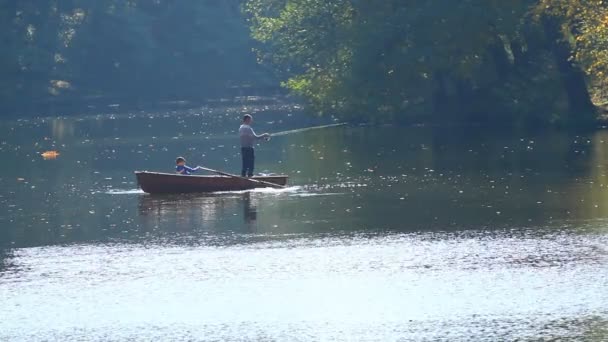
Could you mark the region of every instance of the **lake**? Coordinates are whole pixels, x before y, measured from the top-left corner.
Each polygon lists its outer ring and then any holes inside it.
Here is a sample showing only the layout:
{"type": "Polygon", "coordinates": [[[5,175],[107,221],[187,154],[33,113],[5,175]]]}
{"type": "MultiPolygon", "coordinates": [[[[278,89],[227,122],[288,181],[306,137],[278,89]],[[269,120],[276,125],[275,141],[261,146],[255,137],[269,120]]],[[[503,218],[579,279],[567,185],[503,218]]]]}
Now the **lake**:
{"type": "Polygon", "coordinates": [[[241,161],[236,133],[242,113],[254,113],[256,132],[279,132],[337,122],[305,116],[296,105],[244,103],[169,110],[0,121],[0,341],[64,340],[357,341],[443,341],[550,340],[608,340],[608,130],[579,134],[555,131],[533,132],[457,127],[344,126],[301,131],[276,137],[256,148],[256,172],[286,174],[290,177],[287,189],[258,189],[247,192],[153,196],[138,190],[134,170],[173,172],[176,156],[185,156],[189,163],[238,174],[241,161]],[[58,157],[46,160],[39,154],[48,150],[58,151],[58,157]]]}

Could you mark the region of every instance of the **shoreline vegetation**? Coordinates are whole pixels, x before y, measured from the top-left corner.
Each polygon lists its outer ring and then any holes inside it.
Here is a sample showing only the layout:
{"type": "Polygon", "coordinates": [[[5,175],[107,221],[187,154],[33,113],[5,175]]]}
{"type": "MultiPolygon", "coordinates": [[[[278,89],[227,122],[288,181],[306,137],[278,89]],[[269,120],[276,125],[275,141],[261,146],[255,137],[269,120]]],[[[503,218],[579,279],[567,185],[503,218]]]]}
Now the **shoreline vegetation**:
{"type": "Polygon", "coordinates": [[[598,1],[558,0],[476,1],[443,2],[433,1],[404,3],[397,0],[374,2],[343,0],[288,1],[284,0],[249,0],[246,7],[254,38],[262,44],[257,56],[281,72],[286,87],[305,98],[309,106],[320,112],[332,111],[338,115],[355,116],[365,113],[376,113],[379,120],[400,121],[414,118],[427,122],[451,122],[510,123],[537,126],[579,127],[596,125],[605,111],[596,105],[605,102],[606,67],[608,63],[608,4],[598,1]]]}
{"type": "Polygon", "coordinates": [[[315,115],[329,115],[351,122],[444,125],[464,125],[589,128],[608,124],[608,2],[585,0],[544,0],[425,2],[330,0],[228,0],[216,2],[158,0],[154,2],[106,0],[36,2],[17,0],[0,7],[1,33],[6,52],[0,60],[0,115],[6,117],[62,112],[66,107],[75,112],[117,104],[123,107],[138,107],[161,103],[206,102],[212,99],[234,99],[290,93],[290,98],[303,104],[307,111],[315,115]]]}

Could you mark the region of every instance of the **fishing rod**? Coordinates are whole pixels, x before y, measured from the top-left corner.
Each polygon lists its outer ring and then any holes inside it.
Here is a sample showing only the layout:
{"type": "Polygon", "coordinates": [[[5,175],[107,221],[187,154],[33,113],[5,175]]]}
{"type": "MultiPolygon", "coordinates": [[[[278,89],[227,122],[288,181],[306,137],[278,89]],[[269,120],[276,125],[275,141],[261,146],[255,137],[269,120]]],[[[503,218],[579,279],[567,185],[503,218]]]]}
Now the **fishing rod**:
{"type": "Polygon", "coordinates": [[[326,128],[335,127],[346,125],[346,123],[338,123],[334,124],[324,125],[319,126],[307,127],[305,128],[295,129],[273,133],[272,132],[271,137],[281,136],[286,135],[303,132],[306,131],[313,130],[326,128]]]}

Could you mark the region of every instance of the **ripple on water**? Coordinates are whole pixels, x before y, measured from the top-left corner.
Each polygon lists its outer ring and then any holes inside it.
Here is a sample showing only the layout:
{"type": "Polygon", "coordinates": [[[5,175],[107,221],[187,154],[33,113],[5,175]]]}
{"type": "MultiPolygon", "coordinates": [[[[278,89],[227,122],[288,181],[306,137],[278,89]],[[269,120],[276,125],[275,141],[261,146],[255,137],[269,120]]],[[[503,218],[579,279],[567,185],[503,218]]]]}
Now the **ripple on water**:
{"type": "Polygon", "coordinates": [[[193,246],[154,244],[83,245],[19,249],[14,251],[10,267],[0,274],[0,299],[4,305],[0,317],[0,339],[79,338],[126,340],[136,338],[151,339],[198,339],[204,336],[221,340],[266,339],[342,340],[350,336],[356,340],[439,339],[450,340],[502,340],[563,337],[575,339],[596,334],[606,337],[605,325],[608,321],[608,269],[607,236],[601,235],[547,234],[543,235],[471,234],[464,236],[436,234],[419,234],[322,237],[271,238],[263,242],[214,246],[204,245],[193,246]]]}
{"type": "Polygon", "coordinates": [[[105,194],[114,195],[122,195],[141,194],[145,194],[145,192],[143,190],[139,189],[111,189],[113,190],[108,190],[104,192],[105,194]]]}
{"type": "Polygon", "coordinates": [[[247,190],[231,191],[222,191],[212,192],[215,194],[241,194],[250,192],[253,193],[274,194],[296,193],[304,189],[300,186],[290,186],[283,188],[273,188],[269,187],[257,188],[247,190]]]}

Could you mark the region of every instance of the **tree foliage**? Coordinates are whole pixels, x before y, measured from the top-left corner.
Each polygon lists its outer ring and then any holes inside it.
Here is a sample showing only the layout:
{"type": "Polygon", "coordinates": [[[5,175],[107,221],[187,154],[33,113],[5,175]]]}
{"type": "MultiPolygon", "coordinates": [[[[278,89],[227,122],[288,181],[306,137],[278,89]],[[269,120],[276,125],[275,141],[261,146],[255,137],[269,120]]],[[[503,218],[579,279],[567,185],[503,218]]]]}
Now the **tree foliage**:
{"type": "Polygon", "coordinates": [[[585,71],[590,74],[597,74],[601,75],[605,73],[608,67],[608,2],[597,0],[541,0],[536,10],[538,15],[551,15],[559,17],[562,21],[564,33],[569,37],[574,48],[574,56],[578,62],[582,63],[585,67],[585,71]]]}
{"type": "Polygon", "coordinates": [[[0,36],[4,49],[0,57],[0,105],[16,109],[40,102],[76,102],[83,99],[108,98],[130,101],[218,96],[234,85],[256,84],[262,86],[275,85],[275,80],[263,65],[272,67],[284,85],[307,101],[311,110],[321,114],[330,113],[357,120],[559,124],[567,125],[592,123],[595,116],[588,85],[595,91],[608,86],[608,2],[597,0],[473,0],[450,1],[430,0],[120,0],[0,0],[0,36]],[[251,50],[256,46],[258,64],[251,50]]]}
{"type": "Polygon", "coordinates": [[[258,53],[262,60],[274,66],[285,80],[284,85],[307,100],[317,112],[384,120],[420,120],[504,122],[591,122],[594,116],[593,109],[586,93],[585,81],[563,53],[563,43],[550,25],[542,25],[533,20],[532,9],[540,5],[537,0],[492,1],[484,0],[442,1],[300,0],[249,0],[246,7],[254,37],[264,44],[258,53]]]}
{"type": "Polygon", "coordinates": [[[256,63],[255,56],[251,51],[253,44],[246,22],[242,14],[240,0],[51,0],[46,1],[26,0],[0,0],[0,39],[3,44],[3,52],[0,56],[0,98],[3,105],[12,104],[14,108],[21,108],[33,102],[64,101],[99,97],[127,100],[216,96],[229,87],[255,83],[266,85],[272,81],[256,63]]]}
{"type": "Polygon", "coordinates": [[[599,82],[602,88],[608,87],[608,2],[600,0],[541,0],[535,9],[537,17],[550,16],[559,18],[563,32],[572,47],[572,57],[587,74],[592,82],[599,82]]]}

